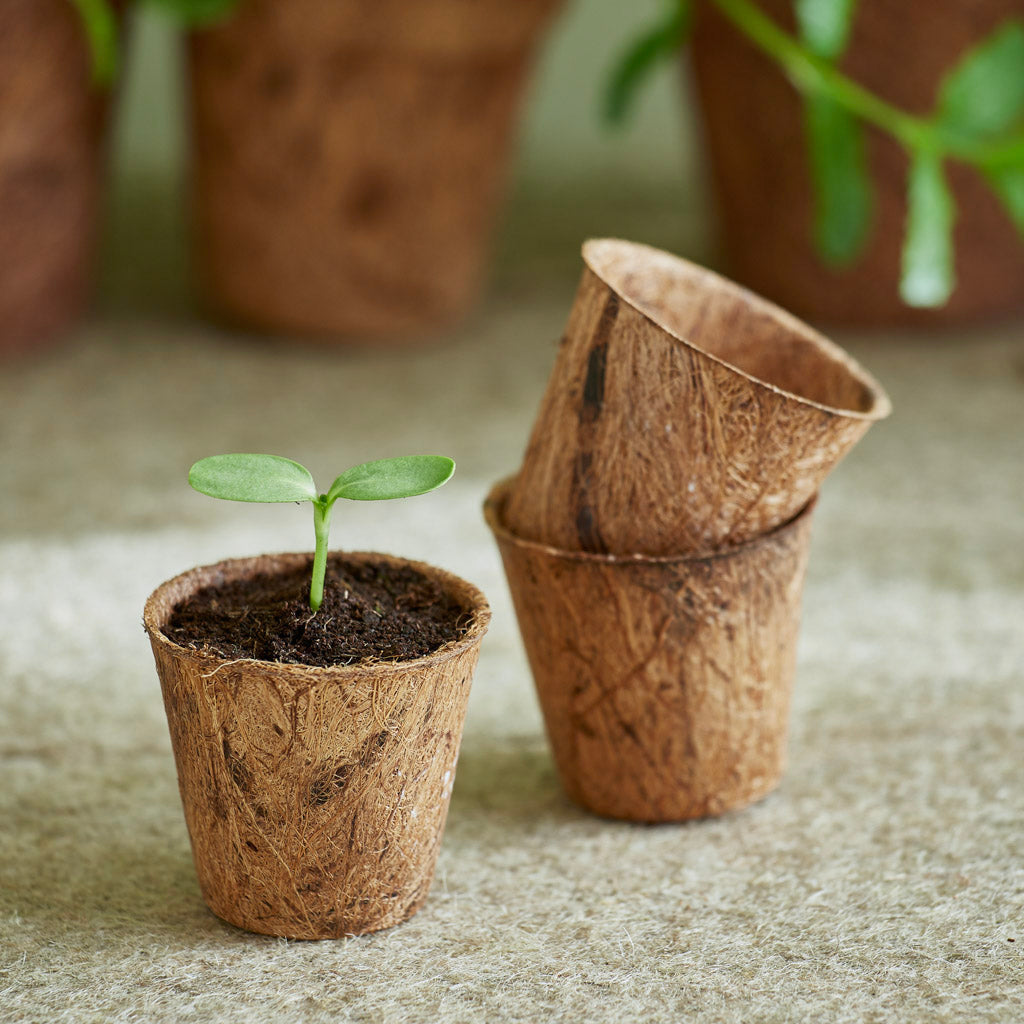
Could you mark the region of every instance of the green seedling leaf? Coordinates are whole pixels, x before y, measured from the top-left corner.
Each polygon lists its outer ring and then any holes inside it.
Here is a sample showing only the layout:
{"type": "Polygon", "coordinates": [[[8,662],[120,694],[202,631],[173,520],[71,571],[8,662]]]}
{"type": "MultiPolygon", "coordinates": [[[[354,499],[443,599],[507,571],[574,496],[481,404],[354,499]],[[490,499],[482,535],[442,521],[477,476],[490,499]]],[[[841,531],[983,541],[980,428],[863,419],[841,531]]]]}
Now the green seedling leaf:
{"type": "Polygon", "coordinates": [[[937,114],[940,124],[964,136],[977,139],[997,136],[1019,125],[1024,118],[1024,21],[1014,19],[1006,23],[967,54],[947,76],[940,87],[937,114]]]}
{"type": "Polygon", "coordinates": [[[812,53],[824,59],[835,60],[845,52],[857,0],[795,0],[795,10],[801,39],[812,53]]]}
{"type": "Polygon", "coordinates": [[[868,236],[873,207],[872,182],[867,168],[862,126],[852,115],[826,94],[814,94],[807,98],[806,122],[812,178],[815,186],[815,236],[818,250],[825,261],[836,266],[848,265],[860,254],[868,236]]]}
{"type": "Polygon", "coordinates": [[[625,51],[613,70],[604,98],[604,112],[607,123],[618,125],[624,122],[640,88],[658,63],[675,57],[686,40],[691,22],[691,0],[669,0],[665,14],[661,21],[636,39],[625,51]]]}
{"type": "Polygon", "coordinates": [[[186,25],[202,25],[212,23],[225,17],[237,6],[239,0],[147,0],[151,5],[164,10],[180,23],[186,25]]]}
{"type": "Polygon", "coordinates": [[[1007,167],[996,170],[991,170],[987,173],[987,177],[993,189],[1002,202],[1018,230],[1024,239],[1024,167],[1007,167]]]}
{"type": "Polygon", "coordinates": [[[339,498],[354,500],[386,500],[423,494],[444,484],[453,475],[455,464],[450,458],[439,456],[407,456],[370,462],[353,467],[338,477],[333,483],[327,497],[332,502],[339,498]]]}
{"type": "Polygon", "coordinates": [[[109,86],[116,77],[119,63],[118,36],[118,21],[107,0],[72,0],[80,16],[89,46],[93,83],[104,88],[109,86]]]}
{"type": "Polygon", "coordinates": [[[226,454],[200,459],[189,470],[189,482],[193,488],[212,497],[245,502],[311,502],[313,506],[315,545],[309,599],[311,609],[316,613],[323,601],[331,515],[334,503],[340,498],[359,500],[381,500],[418,495],[439,487],[453,475],[455,464],[450,458],[439,456],[409,456],[380,460],[355,466],[338,476],[327,494],[319,494],[309,471],[297,462],[279,456],[258,454],[226,454]]]}
{"type": "Polygon", "coordinates": [[[913,307],[934,307],[943,305],[952,293],[954,284],[953,228],[955,216],[955,204],[944,175],[941,158],[932,152],[920,152],[913,155],[907,189],[908,218],[902,256],[902,273],[900,292],[904,302],[913,307]]]}
{"type": "Polygon", "coordinates": [[[249,502],[292,502],[315,501],[318,497],[312,476],[306,468],[291,460],[279,456],[256,454],[226,454],[206,458],[194,463],[189,472],[189,483],[197,491],[221,499],[249,502]]]}

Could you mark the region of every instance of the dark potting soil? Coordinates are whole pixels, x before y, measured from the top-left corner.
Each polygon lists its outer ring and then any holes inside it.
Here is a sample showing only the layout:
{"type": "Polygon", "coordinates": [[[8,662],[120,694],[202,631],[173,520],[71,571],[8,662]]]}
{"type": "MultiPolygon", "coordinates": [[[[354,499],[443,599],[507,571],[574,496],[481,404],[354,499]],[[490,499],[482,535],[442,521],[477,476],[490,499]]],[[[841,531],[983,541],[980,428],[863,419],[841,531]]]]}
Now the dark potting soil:
{"type": "Polygon", "coordinates": [[[352,562],[334,554],[328,559],[323,604],[314,615],[308,602],[311,564],[286,573],[257,575],[249,579],[204,588],[176,606],[162,632],[181,646],[208,651],[228,659],[242,658],[320,666],[346,665],[366,661],[393,661],[413,659],[430,653],[464,634],[470,612],[450,598],[437,583],[411,567],[369,562],[352,562]]]}

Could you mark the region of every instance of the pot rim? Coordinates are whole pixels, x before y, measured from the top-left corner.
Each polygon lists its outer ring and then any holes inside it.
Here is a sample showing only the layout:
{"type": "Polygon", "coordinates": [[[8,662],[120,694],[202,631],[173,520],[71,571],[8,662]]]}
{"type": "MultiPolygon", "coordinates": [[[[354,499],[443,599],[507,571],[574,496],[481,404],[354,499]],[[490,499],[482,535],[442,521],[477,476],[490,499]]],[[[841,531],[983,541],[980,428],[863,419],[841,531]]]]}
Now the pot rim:
{"type": "Polygon", "coordinates": [[[821,333],[781,307],[721,275],[688,260],[646,244],[615,238],[595,238],[584,241],[581,251],[585,265],[623,302],[681,344],[702,356],[777,394],[834,415],[873,422],[886,418],[892,411],[891,399],[879,382],[844,350],[821,333]],[[841,366],[861,384],[872,400],[868,410],[848,409],[830,405],[786,389],[754,375],[691,341],[666,322],[664,318],[639,305],[622,288],[598,258],[599,250],[609,247],[625,248],[649,258],[653,256],[660,261],[673,263],[679,276],[700,280],[709,288],[741,301],[812,344],[833,364],[841,366]]]}
{"type": "Polygon", "coordinates": [[[506,540],[518,548],[532,550],[553,559],[599,565],[665,565],[685,563],[706,563],[724,560],[742,555],[777,538],[785,532],[794,530],[812,516],[818,500],[817,494],[792,517],[769,531],[732,546],[695,552],[664,555],[602,553],[563,549],[543,542],[531,540],[515,534],[504,522],[504,508],[516,478],[514,474],[500,480],[493,485],[484,502],[484,516],[488,526],[498,540],[506,540]]]}
{"type": "Polygon", "coordinates": [[[229,558],[218,562],[194,567],[163,582],[146,599],[143,614],[143,625],[152,642],[179,656],[210,668],[209,675],[229,666],[251,665],[270,666],[284,680],[308,683],[342,682],[365,676],[369,672],[380,675],[408,672],[435,666],[452,659],[480,643],[490,624],[491,610],[484,593],[473,584],[452,573],[425,562],[374,551],[332,551],[359,560],[374,560],[415,569],[453,591],[466,601],[472,620],[464,635],[425,655],[412,659],[396,661],[356,662],[349,665],[316,666],[251,658],[233,659],[186,647],[174,642],[161,631],[169,611],[185,596],[218,574],[232,573],[232,578],[243,577],[256,566],[270,559],[287,564],[307,564],[312,556],[307,552],[288,552],[229,558]]]}
{"type": "MultiPolygon", "coordinates": [[[[458,0],[421,0],[418,10],[409,15],[405,9],[412,6],[403,0],[388,0],[374,5],[340,4],[319,6],[338,7],[328,35],[332,44],[363,49],[370,48],[394,58],[418,59],[445,56],[450,60],[466,62],[482,56],[515,58],[534,49],[537,38],[566,0],[492,0],[487,3],[458,0]],[[397,28],[391,14],[398,10],[407,16],[397,28]],[[339,10],[348,6],[350,11],[339,10]]],[[[199,26],[187,34],[193,52],[203,41],[209,26],[199,26]]],[[[291,45],[309,35],[310,18],[305,26],[286,34],[286,41],[291,45]]],[[[313,28],[323,36],[324,21],[322,17],[313,28]]],[[[233,31],[230,18],[223,30],[233,31]]]]}

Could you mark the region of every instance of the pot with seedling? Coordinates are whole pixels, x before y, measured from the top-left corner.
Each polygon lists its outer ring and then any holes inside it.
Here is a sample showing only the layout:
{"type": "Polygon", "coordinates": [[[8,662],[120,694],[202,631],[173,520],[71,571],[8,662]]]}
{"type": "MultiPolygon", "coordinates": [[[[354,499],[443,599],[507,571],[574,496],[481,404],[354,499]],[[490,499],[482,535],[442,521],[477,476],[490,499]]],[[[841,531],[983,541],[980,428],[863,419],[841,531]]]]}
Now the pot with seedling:
{"type": "Polygon", "coordinates": [[[313,508],[316,552],[236,559],[192,570],[161,585],[147,601],[144,616],[162,686],[184,810],[203,898],[215,914],[243,929],[292,938],[326,938],[377,930],[399,923],[420,909],[430,887],[453,784],[470,682],[490,613],[483,595],[472,584],[425,564],[374,553],[328,554],[328,529],[337,500],[384,500],[426,493],[446,482],[455,467],[450,458],[414,455],[358,465],[341,474],[326,493],[319,493],[308,470],[291,460],[269,455],[223,455],[201,460],[189,472],[191,486],[213,497],[250,502],[309,502],[313,508]]]}
{"type": "Polygon", "coordinates": [[[481,280],[493,217],[501,194],[511,136],[534,47],[560,0],[373,0],[288,0],[242,0],[233,16],[192,37],[189,53],[192,131],[192,188],[197,269],[208,306],[227,320],[264,331],[313,337],[398,340],[431,332],[461,317],[474,299],[481,280]]]}
{"type": "Polygon", "coordinates": [[[646,73],[662,58],[674,60],[688,40],[725,260],[732,276],[801,316],[820,321],[865,325],[942,323],[1008,314],[1024,309],[1024,25],[1018,0],[982,0],[969,4],[858,4],[853,0],[667,0],[663,19],[629,50],[611,79],[608,110],[613,120],[622,117],[646,73]]]}

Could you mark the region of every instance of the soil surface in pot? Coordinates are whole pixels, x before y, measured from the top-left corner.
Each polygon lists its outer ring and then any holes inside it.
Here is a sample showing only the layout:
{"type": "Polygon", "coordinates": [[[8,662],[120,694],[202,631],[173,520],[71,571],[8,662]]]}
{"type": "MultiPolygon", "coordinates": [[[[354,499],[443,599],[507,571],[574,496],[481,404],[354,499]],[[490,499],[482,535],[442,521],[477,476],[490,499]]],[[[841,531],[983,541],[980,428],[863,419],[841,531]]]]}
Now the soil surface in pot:
{"type": "Polygon", "coordinates": [[[403,661],[423,656],[462,636],[469,621],[469,611],[451,598],[437,582],[410,567],[378,562],[349,562],[342,556],[329,557],[323,603],[315,615],[309,607],[310,565],[286,573],[264,574],[201,589],[177,606],[162,632],[179,645],[231,659],[241,658],[319,666],[345,665],[371,661],[403,661]]]}

